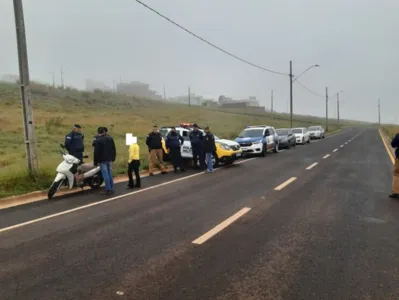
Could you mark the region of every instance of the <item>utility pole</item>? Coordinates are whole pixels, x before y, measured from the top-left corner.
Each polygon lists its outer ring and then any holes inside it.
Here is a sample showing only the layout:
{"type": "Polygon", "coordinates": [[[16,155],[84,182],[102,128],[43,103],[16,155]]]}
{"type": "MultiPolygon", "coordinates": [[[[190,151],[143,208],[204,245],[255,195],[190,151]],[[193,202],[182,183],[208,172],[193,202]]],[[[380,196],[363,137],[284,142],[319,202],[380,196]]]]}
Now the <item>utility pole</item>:
{"type": "Polygon", "coordinates": [[[378,99],[378,123],[380,127],[381,123],[381,118],[380,115],[381,117],[380,112],[380,99],[378,99]]]}
{"type": "Polygon", "coordinates": [[[273,100],[273,90],[271,90],[271,113],[273,113],[273,103],[274,105],[273,100]]]}
{"type": "Polygon", "coordinates": [[[115,94],[116,93],[115,84],[115,79],[113,76],[113,93],[115,94]]]}
{"type": "Polygon", "coordinates": [[[61,86],[63,90],[64,88],[64,81],[63,76],[64,72],[62,68],[60,68],[61,80],[61,86]]]}
{"type": "Polygon", "coordinates": [[[293,82],[292,65],[292,61],[290,61],[290,75],[289,73],[290,81],[290,128],[294,127],[293,126],[293,82]]]}
{"type": "Polygon", "coordinates": [[[165,85],[163,85],[163,91],[164,101],[166,101],[166,96],[165,85]]]}
{"type": "Polygon", "coordinates": [[[328,131],[328,87],[326,87],[326,131],[328,131]]]}
{"type": "Polygon", "coordinates": [[[191,96],[190,85],[188,88],[188,105],[191,106],[191,96]]]}
{"type": "Polygon", "coordinates": [[[339,92],[337,95],[337,113],[338,127],[340,127],[340,118],[339,103],[339,92]]]}
{"type": "Polygon", "coordinates": [[[55,79],[54,72],[52,72],[52,86],[54,89],[55,85],[55,79]]]}
{"type": "Polygon", "coordinates": [[[29,71],[27,48],[22,0],[13,0],[15,18],[17,42],[18,54],[19,68],[20,82],[21,102],[23,110],[23,116],[24,132],[26,151],[28,171],[31,176],[36,176],[39,172],[37,156],[36,149],[37,151],[36,145],[35,130],[33,116],[33,112],[31,100],[30,80],[29,71]]]}

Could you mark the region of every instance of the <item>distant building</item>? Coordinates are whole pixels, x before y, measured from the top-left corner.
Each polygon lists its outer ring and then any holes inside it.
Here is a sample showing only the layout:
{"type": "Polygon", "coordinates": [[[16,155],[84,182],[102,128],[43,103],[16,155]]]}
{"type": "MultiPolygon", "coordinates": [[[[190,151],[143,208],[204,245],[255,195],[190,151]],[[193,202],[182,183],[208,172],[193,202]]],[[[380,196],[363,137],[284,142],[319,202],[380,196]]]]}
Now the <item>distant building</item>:
{"type": "Polygon", "coordinates": [[[190,98],[189,99],[188,95],[184,95],[170,98],[168,100],[172,102],[180,103],[189,105],[188,104],[196,106],[200,106],[205,100],[203,97],[194,93],[190,94],[190,98]]]}
{"type": "Polygon", "coordinates": [[[10,74],[7,74],[3,75],[0,81],[11,83],[17,83],[19,80],[19,76],[10,74]]]}
{"type": "Polygon", "coordinates": [[[131,96],[133,96],[141,98],[146,98],[156,100],[163,100],[162,96],[157,94],[156,91],[152,90],[149,88],[149,84],[133,81],[134,82],[126,83],[119,83],[116,88],[117,92],[123,94],[131,96]]]}
{"type": "Polygon", "coordinates": [[[113,89],[105,84],[104,82],[87,79],[86,79],[85,84],[86,86],[86,90],[89,91],[99,90],[104,91],[109,91],[109,92],[113,91],[113,89]]]}

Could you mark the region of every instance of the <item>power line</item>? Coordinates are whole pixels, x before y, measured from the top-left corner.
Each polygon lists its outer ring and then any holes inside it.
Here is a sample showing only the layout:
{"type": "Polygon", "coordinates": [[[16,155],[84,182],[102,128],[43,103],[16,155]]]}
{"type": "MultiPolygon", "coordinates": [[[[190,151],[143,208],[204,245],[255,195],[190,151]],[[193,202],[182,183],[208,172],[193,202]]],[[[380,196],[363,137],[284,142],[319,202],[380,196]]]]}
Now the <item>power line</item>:
{"type": "Polygon", "coordinates": [[[324,96],[319,94],[310,89],[304,85],[298,80],[294,81],[299,84],[302,87],[311,93],[319,97],[324,98],[326,97],[324,96]]]}
{"type": "Polygon", "coordinates": [[[251,62],[245,59],[239,57],[235,55],[208,41],[182,26],[177,23],[159,12],[142,2],[138,0],[135,1],[155,13],[181,29],[185,31],[193,36],[209,45],[226,54],[240,61],[249,65],[267,72],[273,73],[275,74],[288,76],[290,74],[275,71],[262,67],[251,62]]]}

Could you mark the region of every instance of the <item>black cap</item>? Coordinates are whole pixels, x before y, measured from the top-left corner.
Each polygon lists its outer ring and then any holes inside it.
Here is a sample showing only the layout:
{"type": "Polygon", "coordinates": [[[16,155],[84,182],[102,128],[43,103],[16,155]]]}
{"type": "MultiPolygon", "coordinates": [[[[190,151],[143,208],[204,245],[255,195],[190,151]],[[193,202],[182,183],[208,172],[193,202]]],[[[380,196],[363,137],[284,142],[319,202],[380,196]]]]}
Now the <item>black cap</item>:
{"type": "Polygon", "coordinates": [[[193,125],[194,128],[198,128],[198,126],[195,122],[193,125]]]}
{"type": "Polygon", "coordinates": [[[102,134],[106,132],[104,127],[98,127],[97,132],[99,133],[97,134],[102,134]]]}
{"type": "Polygon", "coordinates": [[[73,127],[76,128],[81,129],[81,126],[78,124],[74,124],[73,127]]]}

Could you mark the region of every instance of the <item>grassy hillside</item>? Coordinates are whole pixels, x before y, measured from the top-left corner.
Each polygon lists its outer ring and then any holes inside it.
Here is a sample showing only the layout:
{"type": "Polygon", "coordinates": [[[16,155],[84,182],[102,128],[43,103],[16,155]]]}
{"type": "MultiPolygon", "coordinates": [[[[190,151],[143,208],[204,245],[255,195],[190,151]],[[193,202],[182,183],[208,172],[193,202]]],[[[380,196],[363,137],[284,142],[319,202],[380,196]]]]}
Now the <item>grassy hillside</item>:
{"type": "MultiPolygon", "coordinates": [[[[25,168],[25,153],[19,89],[17,85],[0,83],[0,116],[2,131],[0,138],[0,197],[41,189],[48,188],[54,176],[55,169],[61,159],[59,152],[59,143],[63,142],[65,135],[70,131],[72,124],[78,123],[82,126],[85,136],[87,153],[92,158],[92,151],[91,142],[98,126],[107,126],[117,145],[117,152],[116,173],[125,173],[127,154],[127,148],[124,143],[125,133],[130,132],[138,136],[142,151],[142,167],[147,169],[147,149],[144,144],[145,135],[151,131],[152,124],[165,125],[172,125],[184,122],[196,122],[202,125],[209,125],[217,136],[234,139],[244,126],[251,124],[268,124],[278,127],[289,127],[288,114],[250,114],[237,110],[224,111],[199,107],[190,107],[181,105],[159,102],[102,92],[88,92],[71,89],[63,90],[38,84],[32,84],[32,95],[41,173],[38,179],[28,179],[25,168]]],[[[294,126],[308,126],[318,124],[324,124],[324,119],[315,117],[295,116],[294,126]]],[[[337,130],[336,120],[330,120],[330,131],[337,130]]],[[[341,124],[360,125],[365,123],[342,121],[341,124]]]]}
{"type": "Polygon", "coordinates": [[[391,139],[397,134],[399,133],[399,126],[397,125],[386,125],[382,126],[382,131],[391,139]]]}

